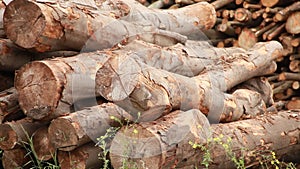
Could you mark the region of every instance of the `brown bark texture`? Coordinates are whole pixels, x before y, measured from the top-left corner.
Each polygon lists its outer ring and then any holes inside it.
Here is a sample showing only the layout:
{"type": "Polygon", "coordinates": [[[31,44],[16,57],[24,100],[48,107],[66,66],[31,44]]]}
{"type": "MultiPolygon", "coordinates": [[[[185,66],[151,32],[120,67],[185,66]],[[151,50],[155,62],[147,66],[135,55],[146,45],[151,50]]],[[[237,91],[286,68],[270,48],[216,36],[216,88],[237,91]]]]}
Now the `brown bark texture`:
{"type": "Polygon", "coordinates": [[[199,35],[201,29],[207,29],[212,28],[216,20],[215,11],[212,5],[206,2],[201,2],[187,7],[174,10],[160,11],[149,9],[136,2],[130,0],[122,1],[115,3],[109,1],[103,2],[98,6],[83,7],[83,4],[68,2],[56,4],[47,3],[47,1],[39,2],[35,2],[27,0],[15,0],[6,7],[4,18],[4,28],[8,37],[15,43],[20,46],[27,49],[32,49],[39,52],[68,49],[77,50],[91,50],[109,48],[119,43],[128,41],[128,38],[139,36],[140,38],[155,41],[156,36],[169,37],[178,41],[186,41],[183,37],[175,32],[185,35],[190,35],[194,32],[199,35]],[[173,37],[168,35],[174,35],[173,37]]]}
{"type": "Polygon", "coordinates": [[[161,118],[154,122],[148,122],[137,124],[128,128],[122,128],[116,135],[111,144],[110,155],[111,161],[114,168],[119,168],[122,164],[123,160],[127,161],[129,166],[146,167],[150,169],[165,168],[205,168],[201,163],[207,151],[212,161],[209,164],[209,168],[234,168],[236,167],[229,152],[234,153],[237,159],[240,157],[244,160],[246,168],[256,164],[263,159],[263,155],[271,155],[270,150],[276,153],[277,158],[284,158],[295,152],[299,152],[299,136],[300,130],[299,111],[289,112],[280,112],[277,114],[267,114],[252,119],[222,124],[213,124],[210,126],[206,117],[198,110],[193,109],[185,112],[177,111],[161,118]],[[201,151],[201,146],[205,147],[201,151]]]}

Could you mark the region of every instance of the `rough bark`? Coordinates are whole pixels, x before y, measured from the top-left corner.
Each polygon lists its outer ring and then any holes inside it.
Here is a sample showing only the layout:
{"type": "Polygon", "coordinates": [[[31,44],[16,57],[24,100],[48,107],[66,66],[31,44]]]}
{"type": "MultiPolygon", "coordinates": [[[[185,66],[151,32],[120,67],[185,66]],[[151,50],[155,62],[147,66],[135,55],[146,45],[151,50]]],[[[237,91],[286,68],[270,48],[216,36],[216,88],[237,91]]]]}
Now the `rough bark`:
{"type": "Polygon", "coordinates": [[[30,167],[30,165],[28,165],[28,162],[31,160],[27,154],[26,150],[22,148],[16,148],[18,149],[6,150],[3,153],[2,160],[2,164],[4,169],[13,169],[20,168],[29,169],[30,167]]]}
{"type": "MultiPolygon", "coordinates": [[[[223,93],[235,86],[253,77],[262,75],[266,73],[271,73],[275,71],[276,67],[272,67],[272,61],[279,56],[282,47],[278,42],[273,41],[265,43],[259,43],[245,54],[232,55],[231,59],[218,60],[221,62],[215,62],[215,66],[207,67],[206,71],[197,76],[190,78],[176,74],[153,68],[135,60],[130,58],[112,58],[99,69],[96,76],[96,91],[100,93],[106,99],[117,103],[127,111],[133,113],[142,112],[141,119],[146,120],[153,120],[175,109],[187,110],[193,108],[199,109],[206,114],[210,111],[217,116],[217,120],[221,119],[217,114],[221,113],[223,109],[215,110],[209,110],[216,108],[217,102],[221,101],[218,105],[224,105],[225,108],[224,113],[225,117],[220,117],[223,121],[238,119],[242,115],[233,113],[230,109],[225,109],[231,107],[230,103],[239,105],[240,99],[236,96],[223,95],[223,93]],[[233,103],[230,97],[235,98],[233,103]]],[[[238,105],[235,110],[240,109],[238,105]]]]}
{"type": "Polygon", "coordinates": [[[107,2],[102,3],[98,10],[87,8],[83,8],[81,4],[67,3],[53,4],[24,0],[15,0],[7,6],[4,16],[4,28],[8,36],[13,42],[22,47],[28,49],[33,49],[40,52],[66,49],[79,50],[91,50],[109,48],[119,43],[124,43],[130,39],[138,37],[155,43],[156,39],[161,40],[165,37],[172,41],[181,42],[186,40],[181,36],[175,32],[188,36],[192,34],[201,34],[200,29],[208,29],[214,26],[216,20],[215,11],[212,5],[206,2],[202,2],[175,10],[162,11],[147,8],[136,2],[130,0],[122,1],[117,3],[107,2]],[[118,30],[112,32],[111,30],[118,30]]]}
{"type": "Polygon", "coordinates": [[[28,140],[35,131],[40,127],[46,124],[38,122],[33,122],[30,119],[26,118],[27,119],[23,119],[16,121],[8,122],[1,124],[0,125],[0,138],[3,138],[0,143],[0,149],[5,150],[9,150],[22,145],[23,142],[27,142],[28,140]]]}
{"type": "Polygon", "coordinates": [[[231,53],[245,53],[245,50],[238,48],[229,48],[223,49],[211,47],[208,43],[188,41],[186,45],[179,44],[169,47],[162,47],[139,41],[135,41],[118,50],[114,51],[106,51],[90,53],[83,53],[75,57],[63,58],[56,58],[51,60],[37,61],[33,62],[22,67],[18,72],[16,76],[16,81],[15,85],[20,95],[19,99],[21,107],[25,114],[35,119],[41,119],[45,118],[50,119],[60,116],[73,111],[71,107],[76,100],[95,97],[95,81],[96,71],[105,64],[110,57],[127,58],[132,58],[136,60],[140,60],[149,65],[162,69],[187,76],[192,76],[197,75],[204,70],[207,65],[215,64],[220,58],[224,59],[231,58],[231,53]],[[30,81],[27,79],[33,79],[30,81]]]}
{"type": "Polygon", "coordinates": [[[103,161],[98,158],[102,151],[99,147],[95,146],[95,143],[92,142],[84,145],[70,152],[59,151],[58,154],[58,159],[61,169],[81,169],[79,168],[85,169],[83,168],[90,169],[96,169],[101,168],[102,164],[103,166],[103,161]]]}
{"type": "Polygon", "coordinates": [[[287,20],[286,23],[285,27],[288,33],[295,34],[299,34],[300,32],[300,11],[296,12],[295,12],[290,15],[287,20]]]}
{"type": "Polygon", "coordinates": [[[110,152],[111,162],[114,168],[119,168],[122,164],[123,160],[128,161],[129,166],[133,164],[137,166],[151,169],[164,168],[205,168],[201,164],[206,152],[199,147],[193,147],[194,143],[206,147],[212,160],[209,164],[209,168],[234,168],[236,167],[230,157],[227,156],[228,151],[232,150],[237,159],[242,157],[246,167],[256,164],[262,159],[262,155],[270,155],[270,151],[275,151],[277,158],[284,158],[289,155],[299,151],[299,136],[300,132],[299,128],[300,122],[299,120],[300,112],[295,110],[293,113],[285,112],[280,112],[277,114],[267,114],[253,119],[245,120],[223,124],[214,124],[210,126],[208,120],[202,113],[197,110],[190,110],[186,112],[177,111],[161,118],[154,122],[148,122],[137,124],[128,128],[123,128],[117,133],[112,142],[110,152]],[[222,145],[228,146],[227,153],[222,145]]]}
{"type": "Polygon", "coordinates": [[[51,159],[55,158],[56,149],[54,147],[50,142],[50,138],[48,132],[48,127],[46,126],[40,128],[35,131],[32,137],[32,141],[34,149],[37,159],[43,161],[47,161],[51,159]]]}
{"type": "Polygon", "coordinates": [[[17,120],[23,117],[24,117],[24,113],[21,110],[18,101],[18,96],[17,92],[15,88],[11,88],[1,92],[0,93],[0,123],[2,123],[6,121],[17,120]]]}
{"type": "Polygon", "coordinates": [[[112,103],[105,103],[98,106],[94,106],[86,109],[72,113],[67,116],[57,118],[52,121],[49,127],[49,135],[50,141],[54,147],[64,151],[70,151],[82,145],[91,141],[96,141],[100,136],[104,135],[109,127],[113,127],[121,126],[120,122],[129,121],[135,120],[126,112],[123,109],[112,103]]]}

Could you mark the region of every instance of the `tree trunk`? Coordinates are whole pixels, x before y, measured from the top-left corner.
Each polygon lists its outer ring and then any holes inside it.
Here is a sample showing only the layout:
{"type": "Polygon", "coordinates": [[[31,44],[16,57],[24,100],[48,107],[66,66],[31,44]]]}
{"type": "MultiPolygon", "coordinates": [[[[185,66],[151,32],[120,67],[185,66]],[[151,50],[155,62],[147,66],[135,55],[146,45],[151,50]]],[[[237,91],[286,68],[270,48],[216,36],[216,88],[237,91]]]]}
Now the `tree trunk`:
{"type": "Polygon", "coordinates": [[[201,2],[181,9],[164,11],[149,9],[136,2],[129,0],[119,2],[115,4],[111,3],[102,3],[100,7],[95,6],[91,8],[82,8],[81,4],[67,3],[53,4],[49,3],[35,2],[27,0],[15,0],[7,6],[4,16],[4,28],[8,36],[13,42],[22,47],[28,49],[32,49],[40,52],[57,50],[70,49],[79,51],[82,50],[92,50],[109,48],[119,43],[124,43],[130,39],[138,36],[142,39],[155,40],[160,41],[163,37],[176,36],[167,39],[176,40],[181,42],[184,41],[180,35],[173,33],[176,32],[184,35],[201,34],[200,29],[208,29],[214,26],[216,19],[215,11],[212,5],[205,2],[201,2]],[[162,31],[164,29],[171,32],[162,31]],[[111,30],[118,30],[112,32],[111,30]]]}
{"type": "Polygon", "coordinates": [[[72,113],[67,116],[57,118],[52,121],[49,127],[49,135],[50,141],[54,147],[64,151],[70,151],[80,146],[93,140],[96,142],[99,137],[105,134],[108,128],[114,126],[121,126],[121,122],[134,120],[129,114],[122,109],[116,105],[112,103],[104,103],[104,104],[87,108],[83,110],[72,113]]]}
{"type": "Polygon", "coordinates": [[[32,141],[34,149],[37,159],[43,161],[47,161],[51,159],[55,158],[55,156],[56,150],[50,142],[50,138],[48,132],[48,127],[46,126],[40,128],[35,131],[32,137],[32,141]]]}
{"type": "Polygon", "coordinates": [[[300,122],[299,120],[300,112],[296,111],[292,113],[284,112],[280,112],[277,114],[266,114],[254,119],[244,120],[223,124],[214,124],[210,126],[206,117],[199,111],[194,109],[186,112],[177,111],[161,118],[154,122],[147,122],[134,125],[128,128],[123,127],[116,135],[111,143],[110,154],[111,162],[114,168],[118,168],[122,166],[122,161],[126,161],[129,167],[134,165],[138,168],[147,168],[151,169],[166,168],[205,168],[200,162],[210,159],[213,161],[209,162],[209,168],[234,168],[236,167],[232,160],[233,156],[237,159],[242,158],[246,167],[256,164],[263,160],[263,156],[271,155],[271,151],[275,152],[277,158],[284,158],[290,154],[300,151],[299,138],[300,131],[299,128],[300,122]]]}
{"type": "Polygon", "coordinates": [[[6,121],[17,120],[25,116],[24,114],[21,110],[18,101],[18,96],[17,92],[15,88],[10,88],[0,93],[0,123],[2,123],[6,121]]]}
{"type": "MultiPolygon", "coordinates": [[[[279,56],[282,48],[278,42],[271,41],[266,43],[259,43],[245,54],[232,55],[232,58],[216,64],[215,66],[207,67],[206,71],[196,77],[190,78],[161,70],[145,65],[131,58],[112,58],[98,70],[96,78],[96,91],[100,93],[105,99],[115,102],[129,112],[135,113],[142,112],[141,119],[146,120],[153,120],[173,110],[187,110],[193,108],[199,109],[206,115],[210,110],[212,114],[216,114],[216,120],[220,120],[219,114],[222,113],[222,108],[231,107],[232,100],[227,98],[234,97],[234,103],[241,106],[241,98],[239,99],[237,95],[230,96],[222,93],[253,77],[274,72],[276,67],[271,66],[274,59],[279,56]],[[222,106],[224,102],[224,107],[218,107],[214,105],[222,106]]],[[[240,119],[241,113],[236,115],[229,109],[223,111],[225,116],[220,119],[226,121],[240,119]]],[[[236,110],[240,109],[238,105],[236,110]]]]}
{"type": "Polygon", "coordinates": [[[73,111],[71,107],[76,100],[80,100],[84,98],[95,98],[95,78],[97,70],[105,64],[110,57],[125,58],[131,57],[136,60],[140,60],[149,65],[162,69],[187,76],[192,76],[197,75],[204,70],[206,66],[215,64],[218,59],[222,58],[226,60],[226,58],[231,58],[231,53],[245,53],[246,51],[240,48],[229,48],[223,49],[211,47],[208,43],[188,41],[185,46],[181,44],[163,48],[158,46],[140,41],[135,41],[118,50],[114,51],[106,51],[90,53],[83,53],[75,57],[65,58],[58,58],[50,60],[38,61],[27,64],[18,71],[15,85],[20,95],[19,99],[21,107],[26,115],[35,119],[51,119],[73,111]],[[32,84],[39,84],[37,85],[30,85],[32,84]],[[27,79],[33,79],[30,81],[27,79]],[[51,81],[47,79],[52,79],[51,81]]]}
{"type": "Polygon", "coordinates": [[[99,154],[103,151],[98,147],[94,145],[96,144],[92,142],[87,144],[86,144],[70,152],[59,151],[58,154],[58,159],[61,169],[96,169],[101,168],[102,164],[103,166],[103,161],[99,159],[99,154]]]}
{"type": "Polygon", "coordinates": [[[17,168],[28,169],[30,168],[30,164],[27,163],[31,160],[30,158],[27,154],[26,150],[22,148],[16,148],[18,149],[6,150],[3,153],[2,160],[2,164],[4,169],[15,169],[17,168]]]}
{"type": "Polygon", "coordinates": [[[8,122],[1,124],[0,125],[0,138],[3,138],[0,143],[0,149],[5,150],[9,150],[19,146],[22,145],[22,142],[27,142],[28,140],[31,136],[37,129],[45,124],[38,122],[32,122],[32,120],[28,119],[23,119],[16,121],[8,122]]]}

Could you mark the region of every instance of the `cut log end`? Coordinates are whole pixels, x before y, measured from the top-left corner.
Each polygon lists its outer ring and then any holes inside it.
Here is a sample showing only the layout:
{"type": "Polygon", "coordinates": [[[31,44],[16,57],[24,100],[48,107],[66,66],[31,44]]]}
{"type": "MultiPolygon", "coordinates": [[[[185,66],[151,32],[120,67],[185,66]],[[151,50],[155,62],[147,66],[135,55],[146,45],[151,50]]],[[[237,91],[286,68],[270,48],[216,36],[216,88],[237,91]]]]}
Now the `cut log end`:
{"type": "Polygon", "coordinates": [[[49,160],[53,158],[55,153],[55,149],[50,142],[50,140],[48,136],[48,128],[46,127],[45,127],[38,129],[33,135],[33,140],[32,138],[34,149],[35,151],[38,159],[41,160],[45,161],[49,160]]]}
{"type": "Polygon", "coordinates": [[[45,63],[47,62],[33,62],[24,66],[18,71],[15,82],[15,86],[19,94],[19,103],[23,110],[26,115],[35,119],[41,119],[45,117],[52,111],[57,107],[58,101],[60,98],[61,85],[59,81],[56,77],[57,77],[56,73],[45,63]]]}
{"type": "Polygon", "coordinates": [[[51,122],[51,124],[48,129],[49,135],[50,140],[52,144],[55,148],[61,149],[65,151],[69,151],[72,150],[77,147],[78,143],[78,136],[75,134],[77,133],[75,127],[77,126],[73,126],[71,121],[68,120],[63,118],[57,118],[51,122]]]}
{"type": "Polygon", "coordinates": [[[15,1],[14,1],[6,8],[4,16],[5,16],[3,21],[4,23],[4,28],[7,35],[11,40],[20,46],[27,48],[31,48],[35,45],[31,43],[36,41],[37,38],[41,36],[42,31],[46,25],[45,22],[45,17],[42,13],[42,10],[34,3],[29,1],[21,0],[17,0],[15,1]],[[27,6],[29,10],[21,9],[27,6]],[[26,33],[23,32],[28,32],[26,33]]]}
{"type": "Polygon", "coordinates": [[[258,41],[257,37],[256,37],[254,32],[248,29],[243,29],[243,31],[241,33],[238,38],[238,42],[239,46],[245,49],[249,49],[254,46],[254,44],[258,41]]]}
{"type": "Polygon", "coordinates": [[[0,144],[0,148],[3,150],[8,150],[13,149],[16,145],[18,141],[18,137],[16,132],[14,131],[10,125],[6,124],[1,124],[0,131],[0,137],[1,139],[0,144]]]}

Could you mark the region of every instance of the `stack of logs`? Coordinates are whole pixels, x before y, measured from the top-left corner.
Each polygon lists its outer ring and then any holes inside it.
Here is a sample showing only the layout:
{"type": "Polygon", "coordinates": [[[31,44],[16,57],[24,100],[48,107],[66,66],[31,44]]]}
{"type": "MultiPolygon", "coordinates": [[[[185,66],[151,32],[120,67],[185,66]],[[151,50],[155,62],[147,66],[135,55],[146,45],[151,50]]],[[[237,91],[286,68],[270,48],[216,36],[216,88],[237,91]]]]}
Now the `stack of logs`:
{"type": "Polygon", "coordinates": [[[105,155],[110,159],[112,168],[124,166],[131,168],[201,168],[206,152],[199,148],[194,148],[196,144],[205,146],[210,153],[210,168],[234,168],[234,164],[222,144],[211,143],[210,139],[230,144],[230,148],[237,158],[243,157],[246,167],[255,166],[273,151],[281,160],[299,162],[300,150],[300,111],[294,110],[276,112],[284,106],[290,110],[299,106],[299,76],[299,58],[297,54],[299,39],[293,29],[300,26],[286,26],[297,23],[299,3],[291,1],[266,1],[220,0],[209,3],[189,0],[168,1],[164,0],[151,3],[147,1],[139,2],[150,7],[148,8],[132,0],[114,1],[52,1],[13,0],[1,2],[1,15],[5,9],[0,32],[1,39],[0,68],[0,148],[3,152],[2,163],[4,168],[27,168],[46,165],[55,162],[63,169],[76,168],[101,168],[103,161],[98,158],[105,155]],[[273,100],[273,92],[276,100],[284,100],[295,97],[285,105],[273,100]],[[211,42],[219,47],[214,47],[206,41],[203,32],[209,37],[211,42]],[[97,140],[103,135],[107,136],[106,143],[97,140]],[[171,6],[172,10],[158,10],[150,8],[166,8],[171,6]],[[269,42],[256,43],[265,36],[269,42]],[[275,17],[283,12],[281,19],[275,17]],[[119,130],[115,133],[107,132],[111,130],[119,130]],[[176,9],[184,4],[189,6],[176,9]],[[272,41],[278,39],[283,43],[272,41]],[[15,72],[15,80],[11,77],[15,72]],[[291,34],[283,33],[285,30],[291,34]],[[110,150],[108,155],[106,149],[110,150]]]}
{"type": "Polygon", "coordinates": [[[281,42],[284,48],[283,56],[276,60],[278,65],[277,71],[269,77],[269,81],[272,83],[275,101],[285,101],[284,105],[286,109],[300,109],[300,100],[299,96],[300,92],[300,35],[300,2],[296,0],[224,0],[227,2],[226,6],[216,6],[218,19],[214,29],[207,34],[211,36],[213,44],[219,47],[239,46],[247,49],[251,47],[258,41],[264,41],[277,40],[281,42]]]}

